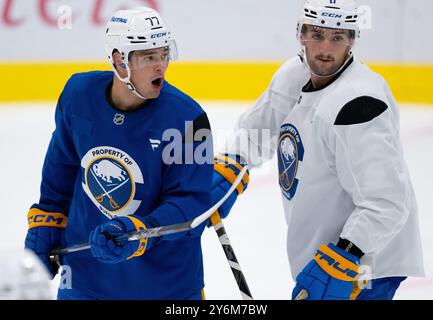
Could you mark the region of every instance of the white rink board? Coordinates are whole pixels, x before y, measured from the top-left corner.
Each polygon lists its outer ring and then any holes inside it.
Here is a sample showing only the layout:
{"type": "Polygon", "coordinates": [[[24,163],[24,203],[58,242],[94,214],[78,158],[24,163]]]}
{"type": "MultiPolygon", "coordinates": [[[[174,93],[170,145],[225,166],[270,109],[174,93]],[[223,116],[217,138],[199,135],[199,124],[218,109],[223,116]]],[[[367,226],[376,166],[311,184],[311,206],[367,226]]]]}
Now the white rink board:
{"type": "MultiPolygon", "coordinates": [[[[288,53],[299,51],[299,44],[296,38],[296,28],[304,0],[274,0],[270,1],[256,0],[184,0],[180,1],[168,0],[101,0],[97,1],[79,0],[10,0],[7,7],[7,1],[0,1],[0,38],[8,45],[7,50],[0,51],[0,60],[29,60],[34,61],[104,59],[103,38],[106,23],[114,12],[121,8],[132,8],[138,6],[154,6],[160,11],[163,18],[171,28],[179,46],[180,60],[278,60],[285,59],[288,53]],[[68,13],[72,14],[72,19],[68,18],[68,13]]],[[[433,63],[433,44],[420,30],[429,30],[431,26],[431,17],[429,13],[433,11],[433,2],[429,0],[358,0],[359,4],[366,7],[360,13],[361,38],[358,42],[356,51],[362,59],[372,61],[388,61],[433,63]]]]}
{"type": "MultiPolygon", "coordinates": [[[[272,161],[266,167],[251,172],[251,182],[246,193],[240,197],[228,219],[224,221],[228,233],[255,299],[288,299],[294,284],[291,278],[285,247],[286,227],[276,173],[276,164],[272,161]]],[[[0,263],[4,263],[10,253],[22,249],[26,230],[26,214],[30,205],[38,200],[42,165],[44,157],[54,125],[54,102],[43,104],[0,104],[0,166],[2,170],[2,183],[0,187],[0,202],[3,206],[0,213],[2,229],[0,236],[0,250],[3,254],[0,263]]],[[[431,194],[433,190],[433,107],[403,106],[401,113],[401,132],[405,153],[418,201],[424,250],[424,256],[427,278],[421,279],[411,278],[404,282],[397,294],[396,299],[433,299],[433,202],[431,194]]],[[[202,239],[205,262],[205,293],[207,299],[241,299],[240,295],[216,235],[212,229],[206,229],[202,239]]],[[[216,152],[222,141],[220,137],[233,127],[236,117],[252,103],[218,103],[203,101],[202,105],[208,113],[216,138],[216,152]]]]}

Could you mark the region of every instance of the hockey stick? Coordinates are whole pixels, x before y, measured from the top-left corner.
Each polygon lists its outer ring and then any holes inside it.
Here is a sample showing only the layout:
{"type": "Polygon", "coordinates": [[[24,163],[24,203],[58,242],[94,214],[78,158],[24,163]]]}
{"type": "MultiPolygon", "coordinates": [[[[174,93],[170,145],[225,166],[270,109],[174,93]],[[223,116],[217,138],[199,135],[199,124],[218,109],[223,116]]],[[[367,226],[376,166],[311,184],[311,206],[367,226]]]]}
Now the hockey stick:
{"type": "MultiPolygon", "coordinates": [[[[138,240],[144,238],[148,238],[162,236],[185,231],[190,231],[204,222],[219,208],[237,187],[241,181],[248,168],[245,166],[240,172],[233,184],[226,194],[214,205],[209,209],[194,219],[186,222],[153,228],[141,231],[127,233],[116,238],[115,240],[122,241],[126,240],[131,241],[138,240]]],[[[50,261],[59,262],[59,256],[66,254],[90,249],[91,245],[87,242],[85,243],[79,244],[66,248],[53,250],[50,254],[50,261]]]]}
{"type": "Polygon", "coordinates": [[[216,232],[231,269],[237,285],[241,293],[243,300],[253,300],[253,298],[245,278],[237,259],[227,234],[220,216],[218,210],[212,215],[210,219],[213,226],[216,232]]]}

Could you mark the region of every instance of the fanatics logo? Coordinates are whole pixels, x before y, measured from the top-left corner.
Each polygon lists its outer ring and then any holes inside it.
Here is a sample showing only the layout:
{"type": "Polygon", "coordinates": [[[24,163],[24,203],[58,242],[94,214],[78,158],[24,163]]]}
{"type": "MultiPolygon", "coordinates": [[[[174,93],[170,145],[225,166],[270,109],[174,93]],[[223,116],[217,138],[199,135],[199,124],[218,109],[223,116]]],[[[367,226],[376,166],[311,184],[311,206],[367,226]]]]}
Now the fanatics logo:
{"type": "Polygon", "coordinates": [[[149,137],[149,141],[151,145],[153,151],[154,151],[158,148],[161,143],[161,140],[155,139],[150,139],[149,137]]]}
{"type": "Polygon", "coordinates": [[[129,20],[125,18],[117,17],[113,16],[110,21],[113,22],[123,23],[127,23],[128,21],[129,20]]]}
{"type": "Polygon", "coordinates": [[[124,122],[125,116],[122,114],[117,113],[114,117],[113,120],[113,122],[117,125],[122,125],[124,122]]]}

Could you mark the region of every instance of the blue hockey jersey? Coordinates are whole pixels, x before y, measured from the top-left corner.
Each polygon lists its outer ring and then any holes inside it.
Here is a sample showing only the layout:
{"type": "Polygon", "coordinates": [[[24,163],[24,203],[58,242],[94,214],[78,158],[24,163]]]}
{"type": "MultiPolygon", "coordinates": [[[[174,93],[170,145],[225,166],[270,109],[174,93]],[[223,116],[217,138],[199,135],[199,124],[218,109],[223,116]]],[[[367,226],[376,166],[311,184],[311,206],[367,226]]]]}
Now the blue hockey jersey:
{"type": "MultiPolygon", "coordinates": [[[[210,195],[213,170],[212,135],[205,135],[198,141],[190,139],[198,129],[210,129],[206,114],[195,101],[165,81],[159,98],[146,101],[140,109],[130,112],[122,112],[111,105],[109,95],[113,79],[113,72],[94,72],[74,74],[67,83],[59,99],[55,114],[56,128],[52,136],[43,166],[40,202],[31,206],[48,212],[61,212],[69,217],[65,233],[67,246],[88,241],[89,233],[97,226],[118,215],[136,215],[147,218],[155,226],[166,225],[188,221],[205,211],[212,205],[210,195]],[[180,132],[182,160],[169,163],[162,160],[174,155],[177,148],[169,148],[176,136],[176,132],[180,132]],[[204,156],[206,162],[188,161],[185,150],[189,147],[204,156]]],[[[119,264],[105,264],[96,260],[89,250],[64,255],[62,262],[72,270],[72,289],[99,299],[183,299],[203,289],[203,266],[200,237],[204,227],[200,227],[191,232],[161,238],[143,255],[119,264]]],[[[179,159],[178,154],[173,157],[179,159]]]]}

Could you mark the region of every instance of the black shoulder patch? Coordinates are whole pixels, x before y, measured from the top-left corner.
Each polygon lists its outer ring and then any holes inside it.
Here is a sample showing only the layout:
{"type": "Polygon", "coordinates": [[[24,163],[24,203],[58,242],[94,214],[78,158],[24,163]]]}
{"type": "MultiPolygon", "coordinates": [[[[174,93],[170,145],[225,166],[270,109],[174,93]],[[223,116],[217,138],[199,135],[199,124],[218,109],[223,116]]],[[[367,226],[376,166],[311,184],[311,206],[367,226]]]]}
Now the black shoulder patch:
{"type": "Polygon", "coordinates": [[[187,132],[183,138],[183,143],[188,143],[192,142],[191,139],[194,141],[195,136],[197,132],[198,131],[203,129],[207,130],[207,133],[206,132],[202,133],[201,138],[202,138],[201,142],[205,141],[210,133],[211,133],[211,129],[209,121],[206,113],[203,113],[193,121],[191,126],[187,129],[187,132]],[[203,135],[205,133],[207,134],[203,135]]]}
{"type": "Polygon", "coordinates": [[[370,121],[382,114],[388,107],[386,103],[382,101],[369,96],[363,96],[355,99],[347,103],[340,111],[333,125],[351,125],[365,123],[370,121]]]}
{"type": "Polygon", "coordinates": [[[194,132],[201,129],[206,129],[210,130],[211,129],[209,121],[206,113],[202,113],[200,116],[193,121],[194,127],[194,132]]]}

